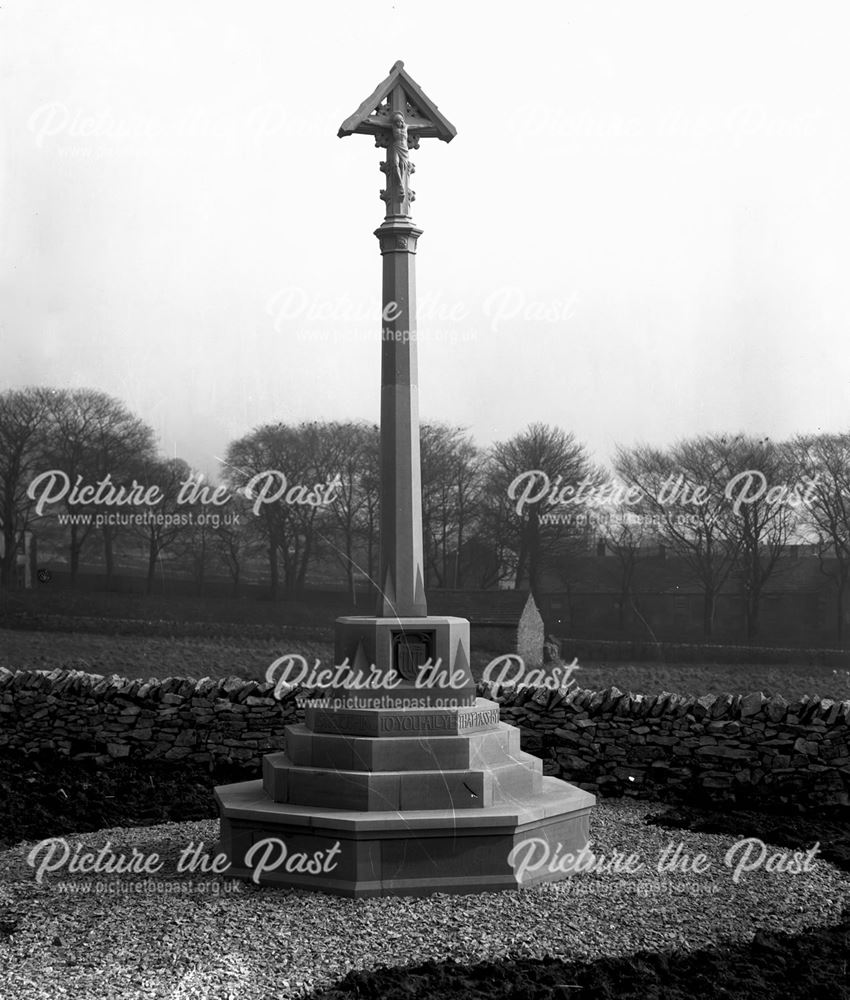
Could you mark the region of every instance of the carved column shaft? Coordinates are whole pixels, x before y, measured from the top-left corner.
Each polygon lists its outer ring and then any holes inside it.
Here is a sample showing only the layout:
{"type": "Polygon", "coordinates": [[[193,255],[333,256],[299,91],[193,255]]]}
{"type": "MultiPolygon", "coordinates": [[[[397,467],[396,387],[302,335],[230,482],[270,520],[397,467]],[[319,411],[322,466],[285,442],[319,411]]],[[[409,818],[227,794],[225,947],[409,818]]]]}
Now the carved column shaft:
{"type": "Polygon", "coordinates": [[[388,153],[381,167],[387,182],[380,194],[386,205],[385,221],[376,232],[383,259],[383,296],[381,406],[381,490],[380,565],[378,617],[427,618],[424,582],[416,327],[415,254],[419,231],[410,217],[410,205],[415,196],[409,184],[414,168],[408,152],[418,148],[420,138],[434,137],[449,143],[457,131],[405,70],[401,60],[392,65],[388,76],[341,125],[337,135],[367,134],[388,153]]]}
{"type": "Polygon", "coordinates": [[[388,218],[375,233],[380,242],[383,265],[383,297],[381,403],[381,527],[380,534],[381,568],[380,584],[382,588],[377,614],[381,616],[418,617],[427,615],[424,581],[416,326],[415,253],[420,231],[408,220],[388,218]]]}

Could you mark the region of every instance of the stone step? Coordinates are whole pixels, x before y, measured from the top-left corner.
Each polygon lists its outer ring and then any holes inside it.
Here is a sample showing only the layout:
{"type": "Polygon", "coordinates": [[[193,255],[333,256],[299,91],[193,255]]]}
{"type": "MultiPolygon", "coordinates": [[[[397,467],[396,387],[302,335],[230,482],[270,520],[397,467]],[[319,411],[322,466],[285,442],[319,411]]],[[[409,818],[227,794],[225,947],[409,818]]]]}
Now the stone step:
{"type": "Polygon", "coordinates": [[[263,760],[263,788],[274,802],[303,806],[366,811],[485,808],[493,804],[493,777],[491,772],[481,770],[359,771],[297,766],[285,752],[266,755],[263,760]]]}
{"type": "Polygon", "coordinates": [[[494,803],[508,804],[527,801],[529,797],[539,795],[543,785],[543,761],[535,756],[524,752],[517,752],[511,761],[490,768],[493,784],[494,803]]]}
{"type": "Polygon", "coordinates": [[[310,706],[305,709],[305,725],[314,732],[370,737],[463,735],[496,729],[500,721],[499,703],[478,697],[474,705],[450,708],[384,708],[338,709],[310,706]]]}
{"type": "Polygon", "coordinates": [[[286,753],[296,766],[358,771],[402,771],[483,769],[505,762],[520,751],[520,730],[503,722],[491,731],[459,736],[439,736],[417,737],[402,736],[366,737],[313,732],[304,724],[286,726],[286,753]]]}
{"type": "Polygon", "coordinates": [[[487,808],[496,803],[508,803],[538,794],[542,785],[542,760],[519,751],[513,755],[505,754],[500,763],[483,769],[439,769],[379,771],[344,770],[298,765],[284,752],[267,755],[263,762],[263,783],[266,793],[276,802],[335,809],[371,811],[487,808]]]}

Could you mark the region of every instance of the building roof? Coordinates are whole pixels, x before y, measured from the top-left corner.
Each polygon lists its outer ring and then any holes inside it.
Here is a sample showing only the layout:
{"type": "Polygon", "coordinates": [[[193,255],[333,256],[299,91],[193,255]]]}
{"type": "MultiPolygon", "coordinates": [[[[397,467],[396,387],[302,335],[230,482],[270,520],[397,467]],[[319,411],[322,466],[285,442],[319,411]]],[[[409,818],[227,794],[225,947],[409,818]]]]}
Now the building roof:
{"type": "Polygon", "coordinates": [[[517,626],[529,600],[533,600],[529,591],[525,590],[438,590],[428,590],[427,601],[429,614],[463,617],[469,620],[471,624],[487,625],[517,626]]]}

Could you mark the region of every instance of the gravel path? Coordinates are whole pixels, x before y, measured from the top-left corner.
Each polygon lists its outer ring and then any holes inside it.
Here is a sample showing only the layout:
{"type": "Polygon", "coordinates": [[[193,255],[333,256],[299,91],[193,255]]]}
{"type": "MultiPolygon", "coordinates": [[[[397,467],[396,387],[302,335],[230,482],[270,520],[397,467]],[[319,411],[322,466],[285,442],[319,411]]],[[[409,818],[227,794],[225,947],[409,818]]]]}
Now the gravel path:
{"type": "Polygon", "coordinates": [[[194,840],[211,849],[218,835],[217,820],[106,831],[66,839],[95,851],[109,840],[115,853],[158,852],[165,863],[158,876],[50,873],[39,886],[25,858],[34,844],[22,844],[0,854],[0,923],[19,921],[12,936],[0,935],[0,996],[22,1000],[133,1000],[137,998],[282,1000],[337,981],[349,971],[446,959],[473,962],[512,956],[577,960],[624,956],[640,950],[697,949],[725,940],[750,941],[757,929],[791,931],[838,922],[843,906],[850,905],[850,876],[817,858],[811,871],[795,875],[756,870],[735,882],[723,858],[736,839],[729,836],[666,830],[644,824],[644,817],[659,808],[647,802],[602,801],[593,812],[593,853],[635,852],[645,865],[638,874],[585,873],[567,881],[519,891],[471,895],[351,900],[311,893],[258,888],[221,877],[175,873],[177,855],[194,840]],[[703,852],[712,864],[707,874],[657,874],[656,861],[672,841],[691,856],[703,852]],[[96,881],[111,883],[111,891],[91,892],[96,881]]]}

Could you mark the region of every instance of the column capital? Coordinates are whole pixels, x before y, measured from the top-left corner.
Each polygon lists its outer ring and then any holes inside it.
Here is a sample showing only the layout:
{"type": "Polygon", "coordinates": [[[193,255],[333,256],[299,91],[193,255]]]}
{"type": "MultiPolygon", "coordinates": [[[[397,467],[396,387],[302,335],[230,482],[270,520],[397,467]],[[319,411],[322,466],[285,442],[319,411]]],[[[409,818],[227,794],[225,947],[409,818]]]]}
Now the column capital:
{"type": "Polygon", "coordinates": [[[387,220],[373,233],[379,240],[381,254],[392,253],[416,253],[418,239],[424,231],[419,228],[410,220],[393,219],[387,220]]]}

